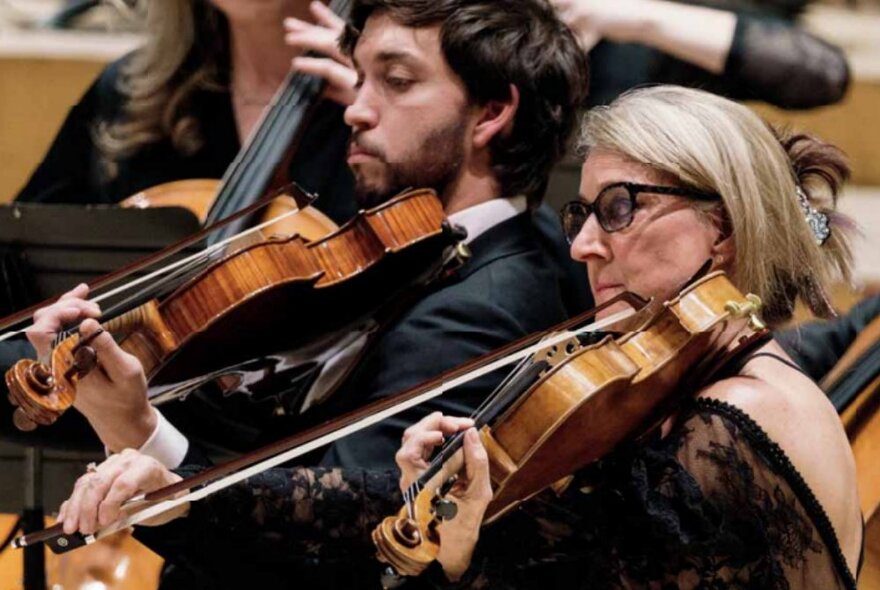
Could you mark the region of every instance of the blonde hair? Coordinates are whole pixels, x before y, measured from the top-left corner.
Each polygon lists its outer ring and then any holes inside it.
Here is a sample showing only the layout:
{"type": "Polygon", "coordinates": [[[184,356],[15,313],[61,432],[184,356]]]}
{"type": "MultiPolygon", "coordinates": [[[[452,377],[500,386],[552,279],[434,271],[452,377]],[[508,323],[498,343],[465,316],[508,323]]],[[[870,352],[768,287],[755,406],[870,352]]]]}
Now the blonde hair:
{"type": "Polygon", "coordinates": [[[96,144],[102,155],[106,174],[111,178],[116,176],[117,161],[131,156],[146,146],[167,138],[175,149],[183,155],[191,155],[202,146],[202,138],[197,119],[190,112],[192,94],[201,89],[220,89],[222,72],[228,68],[228,34],[225,18],[205,0],[149,0],[146,9],[147,43],[131,55],[121,67],[117,88],[125,100],[120,119],[112,121],[99,121],[94,132],[96,144]]]}
{"type": "Polygon", "coordinates": [[[839,216],[832,216],[839,190],[849,171],[841,151],[811,136],[774,130],[749,108],[707,92],[671,86],[658,86],[627,92],[610,105],[591,110],[584,119],[578,148],[586,155],[592,148],[611,151],[679,179],[682,184],[721,196],[726,216],[723,222],[733,239],[736,251],[732,278],[741,290],[757,294],[765,302],[765,318],[773,324],[790,318],[796,298],[801,297],[818,316],[831,313],[825,291],[834,280],[850,280],[852,261],[850,247],[839,216]],[[806,221],[796,192],[800,185],[812,206],[830,216],[832,232],[825,244],[819,247],[806,221]]]}

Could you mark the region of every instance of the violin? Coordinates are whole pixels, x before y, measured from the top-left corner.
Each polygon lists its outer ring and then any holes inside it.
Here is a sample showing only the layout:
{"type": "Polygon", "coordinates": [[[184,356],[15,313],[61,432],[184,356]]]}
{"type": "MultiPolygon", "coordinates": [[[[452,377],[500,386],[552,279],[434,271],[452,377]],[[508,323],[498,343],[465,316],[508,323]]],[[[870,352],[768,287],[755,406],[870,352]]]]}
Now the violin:
{"type": "MultiPolygon", "coordinates": [[[[467,251],[455,247],[460,236],[446,223],[442,205],[433,190],[419,190],[407,192],[375,208],[364,211],[335,232],[313,242],[298,236],[272,235],[212,263],[187,276],[171,294],[161,299],[156,297],[101,324],[125,350],[139,359],[151,384],[173,383],[269,353],[296,346],[348,326],[395,299],[409,287],[429,281],[464,260],[467,251]],[[309,314],[294,314],[297,309],[309,309],[309,314]]],[[[88,341],[75,333],[61,335],[47,362],[28,359],[19,361],[5,374],[11,402],[16,405],[15,422],[20,429],[52,424],[74,401],[78,381],[96,367],[98,360],[88,341]]]]}
{"type": "Polygon", "coordinates": [[[90,535],[64,534],[62,526],[58,525],[20,537],[13,542],[13,547],[22,548],[45,542],[54,553],[64,553],[102,539],[159,515],[174,511],[184,504],[202,499],[274,467],[284,464],[348,435],[362,430],[445,393],[454,388],[527,358],[546,347],[560,344],[579,335],[597,332],[641,316],[646,312],[648,302],[631,293],[621,293],[598,307],[587,311],[546,331],[532,334],[447,371],[428,382],[391,396],[380,399],[328,421],[206,470],[180,482],[129,500],[124,506],[140,510],[90,535]],[[630,308],[613,314],[596,322],[584,324],[596,314],[624,301],[630,308]]]}
{"type": "MultiPolygon", "coordinates": [[[[574,337],[538,352],[472,415],[488,455],[493,494],[483,522],[493,522],[524,501],[602,458],[624,441],[641,438],[654,431],[685,397],[696,392],[734,355],[766,334],[766,328],[758,317],[761,301],[754,295],[743,296],[722,273],[716,272],[694,282],[634,331],[615,338],[609,335],[596,344],[584,346],[574,337]]],[[[444,445],[423,475],[404,492],[405,505],[397,515],[388,517],[371,533],[379,560],[390,565],[399,575],[417,576],[436,558],[441,544],[438,529],[442,521],[455,517],[456,507],[447,497],[456,479],[447,475],[459,456],[464,434],[459,433],[444,445]]]]}

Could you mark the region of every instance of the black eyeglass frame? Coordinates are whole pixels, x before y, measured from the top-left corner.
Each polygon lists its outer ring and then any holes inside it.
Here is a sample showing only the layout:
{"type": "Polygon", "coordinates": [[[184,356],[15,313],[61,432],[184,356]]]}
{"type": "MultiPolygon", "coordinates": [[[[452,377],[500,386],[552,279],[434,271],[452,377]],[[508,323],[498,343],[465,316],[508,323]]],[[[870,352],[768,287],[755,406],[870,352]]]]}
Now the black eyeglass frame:
{"type": "Polygon", "coordinates": [[[643,184],[627,182],[617,182],[603,188],[592,202],[588,203],[581,199],[571,201],[562,206],[560,213],[561,222],[568,243],[572,243],[591,215],[595,213],[600,226],[606,233],[613,233],[627,228],[632,224],[637,208],[637,197],[640,193],[680,196],[701,201],[720,201],[720,195],[683,187],[677,187],[643,184]],[[629,195],[631,210],[628,221],[622,226],[614,228],[609,228],[606,221],[599,214],[596,205],[605,193],[606,195],[610,190],[625,187],[629,195]],[[576,232],[569,232],[568,212],[573,209],[583,212],[583,223],[578,227],[576,232]]]}

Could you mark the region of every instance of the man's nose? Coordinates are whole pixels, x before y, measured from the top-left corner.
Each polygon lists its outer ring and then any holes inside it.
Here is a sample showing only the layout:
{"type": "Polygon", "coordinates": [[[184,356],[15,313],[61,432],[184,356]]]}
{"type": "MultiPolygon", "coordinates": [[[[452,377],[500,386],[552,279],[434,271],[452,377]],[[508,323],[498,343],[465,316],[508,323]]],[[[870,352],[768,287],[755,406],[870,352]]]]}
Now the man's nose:
{"type": "Polygon", "coordinates": [[[585,262],[591,258],[609,258],[609,251],[607,241],[608,234],[601,228],[594,213],[588,217],[575,238],[571,243],[570,254],[573,259],[578,261],[585,262]]]}
{"type": "Polygon", "coordinates": [[[358,92],[353,103],[346,108],[344,115],[345,122],[355,131],[360,131],[373,128],[378,124],[378,111],[375,106],[371,103],[369,91],[366,86],[362,86],[358,92]]]}

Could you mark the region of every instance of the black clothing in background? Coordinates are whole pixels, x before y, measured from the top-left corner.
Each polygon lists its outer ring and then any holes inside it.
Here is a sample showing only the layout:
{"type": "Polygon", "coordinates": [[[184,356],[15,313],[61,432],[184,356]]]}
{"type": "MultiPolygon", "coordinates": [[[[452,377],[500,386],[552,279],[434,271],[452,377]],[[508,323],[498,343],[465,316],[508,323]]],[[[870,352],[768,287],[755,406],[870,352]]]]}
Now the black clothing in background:
{"type": "MultiPolygon", "coordinates": [[[[98,122],[115,120],[122,115],[123,97],[118,90],[120,71],[125,58],[108,66],[71,111],[45,157],[16,199],[29,202],[88,204],[94,203],[113,204],[150,187],[171,181],[197,178],[220,179],[241,148],[229,92],[198,90],[191,99],[193,115],[197,118],[203,141],[201,149],[189,157],[181,155],[168,139],[146,146],[135,155],[118,163],[118,171],[114,178],[108,178],[93,139],[98,122]]],[[[305,131],[300,148],[291,160],[290,178],[320,197],[314,205],[338,223],[344,222],[357,211],[353,193],[353,179],[345,161],[349,132],[342,118],[343,108],[325,100],[319,107],[305,131]]]]}
{"type": "Polygon", "coordinates": [[[787,109],[803,109],[832,104],[842,100],[849,83],[849,68],[842,50],[797,27],[792,17],[805,2],[767,2],[757,3],[740,0],[718,0],[713,2],[681,2],[707,6],[735,12],[737,21],[734,39],[723,74],[718,75],[644,45],[601,42],[591,52],[591,82],[590,105],[607,104],[626,90],[646,84],[674,84],[702,89],[736,100],[759,100],[787,109]]]}
{"type": "MultiPolygon", "coordinates": [[[[456,274],[436,285],[373,343],[363,361],[322,411],[330,415],[405,390],[476,357],[533,332],[549,328],[588,306],[583,301],[578,309],[565,309],[571,285],[585,285],[585,275],[572,284],[566,281],[570,259],[548,244],[560,244],[563,236],[557,224],[552,234],[543,233],[549,219],[538,221],[546,212],[525,212],[488,230],[469,245],[473,256],[456,274]]],[[[191,517],[157,529],[139,528],[135,534],[172,564],[162,588],[234,587],[252,575],[252,587],[332,587],[343,580],[356,580],[363,573],[358,586],[373,586],[373,551],[361,542],[350,547],[344,538],[331,551],[347,555],[344,569],[337,560],[323,561],[321,552],[312,553],[306,538],[277,520],[278,513],[265,514],[255,538],[239,536],[239,518],[229,514],[229,528],[204,537],[202,519],[226,521],[226,515],[195,507],[191,517]],[[202,572],[196,579],[187,577],[194,572],[202,572]],[[234,548],[239,558],[227,553],[234,548]]],[[[294,507],[285,496],[275,496],[264,481],[288,481],[290,477],[316,478],[315,487],[327,479],[337,483],[329,498],[338,498],[340,507],[315,506],[314,524],[329,529],[338,525],[347,531],[359,530],[398,501],[394,456],[405,428],[435,409],[454,415],[468,415],[494,388],[508,371],[502,369],[359,433],[337,442],[318,459],[323,469],[275,470],[251,480],[245,486],[272,506],[311,513],[310,500],[294,507]],[[377,509],[348,498],[352,489],[366,492],[382,507],[377,509]],[[328,471],[340,467],[344,473],[328,471]]],[[[191,473],[194,468],[184,467],[183,472],[191,473]]],[[[316,462],[296,461],[305,466],[316,462]]]]}
{"type": "Polygon", "coordinates": [[[818,382],[835,366],[861,331],[880,314],[880,294],[865,299],[854,306],[848,313],[829,321],[815,321],[777,332],[773,335],[791,358],[803,368],[809,377],[818,382]]]}

